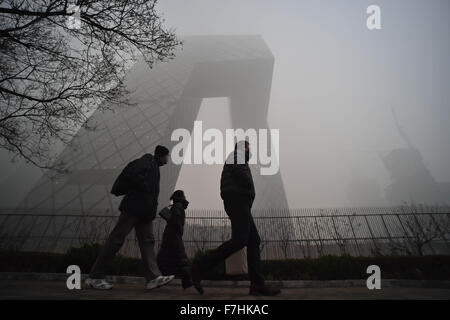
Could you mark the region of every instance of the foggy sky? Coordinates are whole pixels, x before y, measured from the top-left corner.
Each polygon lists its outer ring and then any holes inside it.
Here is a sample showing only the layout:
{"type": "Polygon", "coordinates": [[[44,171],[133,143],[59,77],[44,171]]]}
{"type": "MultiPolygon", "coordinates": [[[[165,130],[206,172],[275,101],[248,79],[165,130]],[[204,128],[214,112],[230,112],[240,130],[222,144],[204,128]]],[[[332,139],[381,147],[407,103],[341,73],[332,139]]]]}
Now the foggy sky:
{"type": "MultiPolygon", "coordinates": [[[[345,190],[351,181],[357,179],[374,180],[382,190],[391,182],[388,173],[375,153],[380,151],[386,154],[393,149],[407,146],[396,130],[390,107],[394,106],[400,123],[414,145],[421,153],[433,177],[438,181],[450,181],[450,129],[448,125],[450,118],[450,20],[450,1],[405,1],[361,1],[331,1],[205,0],[161,0],[159,6],[167,26],[175,28],[178,35],[249,34],[260,34],[274,55],[275,61],[268,119],[270,127],[280,129],[280,168],[290,207],[322,207],[351,205],[345,190]],[[382,30],[369,31],[366,26],[366,8],[372,4],[380,5],[382,30]]],[[[217,190],[221,167],[212,168],[184,166],[176,187],[184,188],[191,201],[191,208],[221,208],[219,193],[209,196],[209,190],[217,190]],[[196,176],[202,178],[190,184],[196,176]]],[[[208,102],[208,106],[219,108],[222,116],[218,124],[217,114],[201,107],[200,116],[207,126],[227,126],[226,103],[219,99],[208,102]]],[[[28,183],[17,182],[16,165],[9,165],[5,153],[0,152],[2,168],[0,182],[15,181],[16,185],[10,194],[22,195],[28,183]]],[[[385,205],[384,200],[380,200],[366,205],[385,205]]],[[[3,194],[2,204],[6,204],[8,198],[3,194]]]]}
{"type": "MultiPolygon", "coordinates": [[[[204,1],[185,1],[167,0],[160,4],[169,25],[177,28],[178,34],[261,34],[275,56],[275,64],[268,120],[271,127],[280,129],[280,165],[290,207],[350,206],[346,193],[347,184],[353,179],[374,179],[382,190],[390,183],[389,175],[374,151],[378,150],[386,154],[393,149],[407,146],[396,131],[390,107],[394,106],[400,123],[416,148],[421,152],[432,175],[438,181],[450,181],[450,129],[448,125],[450,118],[449,86],[450,82],[450,42],[449,1],[204,1]],[[366,9],[372,3],[381,7],[382,30],[369,31],[366,27],[366,9]]],[[[190,168],[183,168],[180,180],[185,176],[190,168]]],[[[385,205],[384,200],[366,205],[385,205]]],[[[200,196],[193,194],[194,199],[200,200],[200,196]]]]}

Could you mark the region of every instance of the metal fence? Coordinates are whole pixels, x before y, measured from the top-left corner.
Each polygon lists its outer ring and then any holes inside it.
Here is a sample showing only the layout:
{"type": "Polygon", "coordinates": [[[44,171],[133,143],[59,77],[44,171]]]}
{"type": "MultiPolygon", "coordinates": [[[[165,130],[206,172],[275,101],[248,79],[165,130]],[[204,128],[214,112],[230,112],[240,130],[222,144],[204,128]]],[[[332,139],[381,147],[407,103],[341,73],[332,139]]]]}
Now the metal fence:
{"type": "MultiPolygon", "coordinates": [[[[340,255],[367,256],[383,254],[402,255],[450,254],[450,207],[446,206],[399,206],[397,207],[342,208],[274,210],[254,210],[253,214],[261,239],[261,255],[263,259],[313,258],[325,255],[340,255]]],[[[86,244],[103,243],[119,217],[92,213],[84,214],[69,211],[62,215],[54,215],[17,209],[13,211],[0,210],[0,250],[13,250],[49,252],[65,252],[72,247],[79,247],[86,244]]],[[[230,221],[223,210],[187,210],[184,238],[186,250],[191,257],[199,250],[205,250],[214,248],[231,237],[230,221]]],[[[125,256],[139,257],[139,250],[134,231],[126,239],[120,253],[125,256]]],[[[154,221],[156,251],[159,247],[165,225],[165,221],[158,217],[154,221]]]]}

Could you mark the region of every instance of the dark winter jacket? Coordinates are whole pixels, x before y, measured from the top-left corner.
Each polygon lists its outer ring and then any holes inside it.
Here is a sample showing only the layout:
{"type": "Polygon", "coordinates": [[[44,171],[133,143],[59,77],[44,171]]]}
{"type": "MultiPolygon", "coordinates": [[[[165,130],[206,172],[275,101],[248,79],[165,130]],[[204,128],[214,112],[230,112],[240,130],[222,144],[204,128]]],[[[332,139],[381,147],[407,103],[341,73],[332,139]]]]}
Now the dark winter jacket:
{"type": "Polygon", "coordinates": [[[181,202],[175,202],[171,208],[171,214],[164,231],[161,245],[160,250],[158,254],[158,261],[162,262],[167,261],[171,261],[172,263],[178,261],[182,264],[188,259],[185,250],[184,244],[182,239],[184,230],[185,218],[185,210],[181,202]]]}
{"type": "Polygon", "coordinates": [[[255,196],[255,191],[254,184],[250,168],[247,161],[245,161],[245,155],[243,151],[239,150],[236,150],[229,155],[224,165],[221,177],[220,190],[221,197],[222,199],[235,197],[236,196],[247,198],[253,203],[255,196]]]}
{"type": "Polygon", "coordinates": [[[119,210],[129,212],[136,215],[141,218],[153,220],[155,218],[157,209],[159,192],[160,174],[159,167],[152,154],[146,154],[130,163],[130,172],[129,176],[131,180],[132,190],[125,195],[120,204],[119,210]]]}

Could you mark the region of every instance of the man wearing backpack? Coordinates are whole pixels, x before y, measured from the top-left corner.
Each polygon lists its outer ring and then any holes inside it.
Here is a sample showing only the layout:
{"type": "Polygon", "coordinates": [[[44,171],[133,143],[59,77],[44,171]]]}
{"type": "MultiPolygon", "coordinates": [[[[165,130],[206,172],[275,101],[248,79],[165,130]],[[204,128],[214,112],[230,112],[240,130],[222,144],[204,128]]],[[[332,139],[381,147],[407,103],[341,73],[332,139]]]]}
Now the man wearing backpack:
{"type": "Polygon", "coordinates": [[[114,286],[105,279],[106,271],[112,264],[115,255],[121,248],[127,236],[134,227],[135,230],[144,266],[147,290],[163,286],[174,279],[174,275],[162,276],[157,264],[154,251],[153,219],[155,218],[158,204],[160,174],[159,167],[168,163],[169,151],[166,147],[158,145],[155,149],[154,155],[146,154],[130,163],[126,166],[113,185],[111,193],[117,196],[125,195],[120,204],[119,209],[121,213],[117,222],[92,268],[89,277],[86,281],[87,285],[93,288],[107,290],[114,286]]]}

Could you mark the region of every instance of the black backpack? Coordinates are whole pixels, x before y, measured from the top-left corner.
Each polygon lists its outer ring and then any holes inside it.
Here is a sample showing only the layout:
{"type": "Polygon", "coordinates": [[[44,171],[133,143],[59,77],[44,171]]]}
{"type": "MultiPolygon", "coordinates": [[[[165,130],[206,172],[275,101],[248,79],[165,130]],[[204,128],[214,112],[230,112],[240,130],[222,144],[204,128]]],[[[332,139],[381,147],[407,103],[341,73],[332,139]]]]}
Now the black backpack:
{"type": "Polygon", "coordinates": [[[113,185],[110,193],[116,196],[120,196],[124,195],[128,193],[132,190],[133,185],[132,176],[133,168],[139,163],[137,162],[141,159],[136,159],[127,164],[127,165],[116,179],[113,185]]]}

